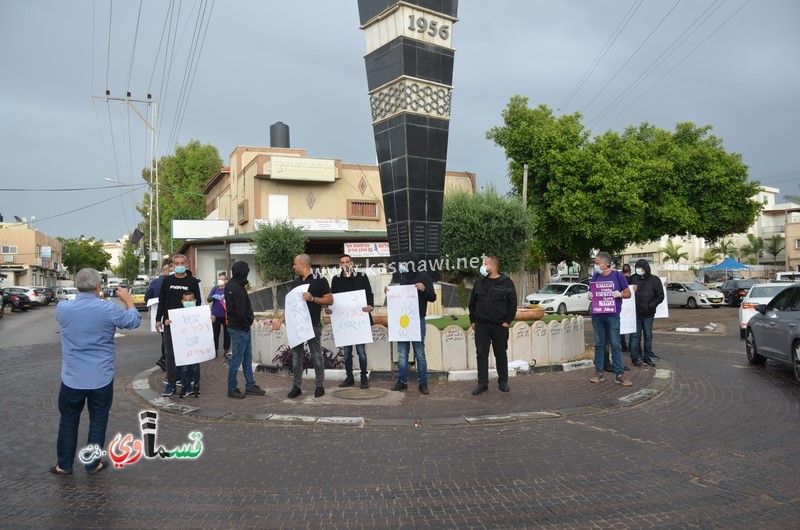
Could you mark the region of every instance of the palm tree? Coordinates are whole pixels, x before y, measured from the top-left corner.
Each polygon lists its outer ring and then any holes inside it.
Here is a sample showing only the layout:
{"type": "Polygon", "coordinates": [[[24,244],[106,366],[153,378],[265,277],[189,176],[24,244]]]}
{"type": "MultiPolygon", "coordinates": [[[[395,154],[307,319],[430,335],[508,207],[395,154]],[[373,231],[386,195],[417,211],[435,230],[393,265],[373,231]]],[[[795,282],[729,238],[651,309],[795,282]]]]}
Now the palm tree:
{"type": "Polygon", "coordinates": [[[662,262],[672,261],[674,263],[679,263],[681,259],[688,259],[689,253],[681,251],[683,245],[676,245],[671,238],[666,243],[665,247],[660,249],[660,252],[664,254],[662,262]]]}
{"type": "Polygon", "coordinates": [[[724,258],[729,256],[734,258],[738,255],[738,251],[733,242],[730,238],[720,240],[718,244],[712,248],[720,255],[724,258]]]}
{"type": "Polygon", "coordinates": [[[704,267],[712,264],[717,261],[719,257],[719,253],[713,248],[708,248],[705,252],[701,257],[695,260],[703,264],[704,267]]]}
{"type": "Polygon", "coordinates": [[[777,255],[785,249],[784,241],[784,237],[778,234],[769,239],[766,245],[764,250],[768,253],[773,256],[773,265],[777,267],[777,255]]]}

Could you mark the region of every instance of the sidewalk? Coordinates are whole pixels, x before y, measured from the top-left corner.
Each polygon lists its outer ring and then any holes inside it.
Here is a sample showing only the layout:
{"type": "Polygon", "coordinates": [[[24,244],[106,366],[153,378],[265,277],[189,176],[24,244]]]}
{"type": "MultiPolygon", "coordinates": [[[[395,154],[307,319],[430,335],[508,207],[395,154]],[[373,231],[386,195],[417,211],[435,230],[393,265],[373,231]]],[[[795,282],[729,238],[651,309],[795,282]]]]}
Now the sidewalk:
{"type": "MultiPolygon", "coordinates": [[[[666,362],[660,361],[657,369],[649,367],[633,368],[627,373],[635,386],[626,388],[614,383],[614,374],[606,373],[604,383],[592,384],[588,382],[594,371],[592,366],[561,372],[520,374],[509,379],[510,393],[498,391],[496,379],[490,380],[489,390],[477,396],[471,395],[477,381],[445,382],[429,382],[430,396],[419,394],[413,371],[406,391],[394,392],[390,390],[394,382],[385,380],[371,381],[369,389],[360,389],[357,382],[355,387],[338,388],[339,381],[325,381],[325,397],[314,398],[314,379],[303,379],[302,395],[293,400],[286,397],[293,384],[288,373],[275,374],[255,372],[255,381],[267,394],[263,396],[250,395],[240,400],[227,397],[228,365],[217,359],[201,364],[201,397],[161,397],[165,375],[158,367],[138,374],[132,383],[134,391],[148,404],[164,412],[233,421],[256,421],[268,424],[316,424],[367,426],[406,426],[467,425],[515,422],[599,412],[637,404],[654,397],[669,385],[672,373],[666,362]]],[[[244,377],[240,370],[238,375],[239,387],[244,392],[244,377]]]]}

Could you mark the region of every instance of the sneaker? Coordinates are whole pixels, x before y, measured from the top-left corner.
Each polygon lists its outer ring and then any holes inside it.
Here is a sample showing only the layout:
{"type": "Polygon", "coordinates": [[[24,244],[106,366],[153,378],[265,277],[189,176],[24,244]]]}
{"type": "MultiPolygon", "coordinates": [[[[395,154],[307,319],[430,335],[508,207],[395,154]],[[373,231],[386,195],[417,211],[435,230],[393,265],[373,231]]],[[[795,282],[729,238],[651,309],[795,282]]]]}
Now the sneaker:
{"type": "Polygon", "coordinates": [[[247,396],[237,388],[232,391],[228,391],[227,395],[231,398],[239,399],[243,399],[247,396]]]}
{"type": "Polygon", "coordinates": [[[508,392],[510,391],[510,387],[507,382],[504,381],[499,383],[499,390],[502,392],[508,392]]]}
{"type": "Polygon", "coordinates": [[[651,355],[651,359],[660,359],[660,358],[657,354],[653,353],[651,355]]]}
{"type": "Polygon", "coordinates": [[[642,360],[637,358],[637,359],[632,361],[633,365],[636,367],[641,367],[643,363],[642,360]]]}
{"type": "Polygon", "coordinates": [[[390,389],[393,391],[397,391],[406,390],[408,387],[407,383],[401,382],[399,381],[395,383],[395,385],[390,389]]]}
{"type": "Polygon", "coordinates": [[[180,392],[179,396],[177,397],[181,398],[181,399],[186,397],[188,393],[187,388],[185,387],[183,387],[180,392]]]}
{"type": "Polygon", "coordinates": [[[315,388],[315,392],[314,397],[317,398],[323,397],[325,395],[325,391],[323,387],[319,386],[315,388]]]}
{"type": "Polygon", "coordinates": [[[198,398],[202,396],[201,395],[199,385],[194,385],[193,391],[192,394],[194,398],[198,398]]]}
{"type": "Polygon", "coordinates": [[[429,393],[428,385],[426,384],[420,384],[419,387],[419,392],[423,394],[424,395],[429,395],[430,391],[429,393]]]}
{"type": "Polygon", "coordinates": [[[191,382],[189,382],[187,386],[186,384],[185,391],[188,393],[192,393],[193,387],[193,383],[191,382]]]}
{"type": "Polygon", "coordinates": [[[592,383],[599,383],[604,381],[604,376],[603,372],[595,372],[592,378],[590,378],[589,382],[592,383]]]}
{"type": "Polygon", "coordinates": [[[252,387],[246,388],[245,394],[249,394],[256,395],[262,396],[260,395],[265,395],[266,392],[257,385],[253,385],[252,387]]]}
{"type": "Polygon", "coordinates": [[[368,379],[367,377],[363,377],[361,378],[360,387],[362,389],[367,389],[369,388],[369,384],[368,379]]]}
{"type": "Polygon", "coordinates": [[[175,388],[172,384],[167,384],[164,391],[162,392],[162,396],[168,397],[169,396],[173,395],[175,392],[175,388]]]}
{"type": "Polygon", "coordinates": [[[169,380],[165,378],[163,381],[163,384],[167,385],[169,384],[169,380]]]}
{"type": "Polygon", "coordinates": [[[648,365],[652,367],[654,367],[656,366],[654,361],[653,360],[649,358],[645,358],[643,362],[648,365]]]}
{"type": "Polygon", "coordinates": [[[472,395],[478,395],[488,390],[488,385],[486,384],[479,383],[474,389],[472,392],[472,395]]]}
{"type": "Polygon", "coordinates": [[[352,376],[348,376],[343,382],[338,385],[340,388],[344,388],[354,386],[354,379],[352,376]]]}
{"type": "Polygon", "coordinates": [[[633,386],[633,384],[627,376],[623,374],[615,376],[615,383],[628,387],[633,386]]]}
{"type": "Polygon", "coordinates": [[[292,399],[297,397],[301,395],[302,393],[301,388],[294,386],[288,394],[288,398],[292,399]]]}

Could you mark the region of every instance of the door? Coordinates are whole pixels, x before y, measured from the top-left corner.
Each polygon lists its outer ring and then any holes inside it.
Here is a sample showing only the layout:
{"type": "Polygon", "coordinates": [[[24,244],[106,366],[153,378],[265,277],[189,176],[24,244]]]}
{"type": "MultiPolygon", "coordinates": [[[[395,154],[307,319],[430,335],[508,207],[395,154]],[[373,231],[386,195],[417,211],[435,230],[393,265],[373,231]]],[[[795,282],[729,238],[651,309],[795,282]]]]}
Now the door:
{"type": "Polygon", "coordinates": [[[569,312],[587,312],[590,306],[590,302],[588,298],[588,293],[589,289],[587,285],[583,284],[574,284],[567,289],[567,306],[569,312]]]}
{"type": "Polygon", "coordinates": [[[794,289],[786,289],[777,295],[767,307],[767,313],[762,317],[754,320],[752,330],[753,330],[759,352],[768,357],[778,359],[786,358],[786,354],[780,353],[782,340],[780,340],[779,336],[781,328],[780,321],[785,318],[784,313],[786,308],[790,307],[790,303],[794,289]]]}
{"type": "Polygon", "coordinates": [[[774,344],[775,358],[790,362],[792,353],[792,341],[800,320],[800,288],[792,287],[783,292],[788,292],[789,296],[785,298],[775,323],[774,330],[774,344]]]}

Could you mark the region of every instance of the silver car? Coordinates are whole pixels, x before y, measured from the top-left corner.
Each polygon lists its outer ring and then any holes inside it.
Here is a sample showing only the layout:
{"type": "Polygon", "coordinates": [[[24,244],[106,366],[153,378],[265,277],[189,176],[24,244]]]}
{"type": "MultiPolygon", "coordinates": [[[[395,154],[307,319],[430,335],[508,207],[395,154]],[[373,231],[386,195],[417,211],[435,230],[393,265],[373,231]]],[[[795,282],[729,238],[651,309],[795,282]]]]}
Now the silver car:
{"type": "Polygon", "coordinates": [[[698,307],[712,307],[717,308],[721,306],[723,302],[723,296],[721,292],[709,288],[699,283],[693,282],[673,282],[666,285],[667,301],[668,305],[673,306],[686,306],[691,309],[695,309],[698,307]]]}
{"type": "Polygon", "coordinates": [[[800,382],[800,285],[792,285],[779,293],[766,305],[760,304],[755,307],[756,313],[748,322],[746,333],[746,353],[749,362],[755,364],[764,364],[769,359],[791,365],[796,379],[800,382]]]}

